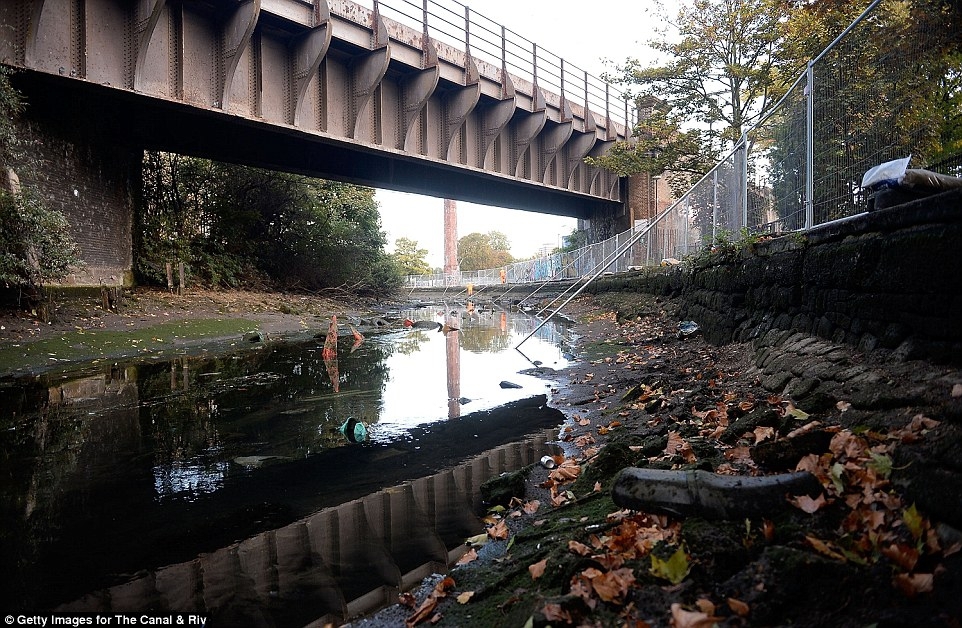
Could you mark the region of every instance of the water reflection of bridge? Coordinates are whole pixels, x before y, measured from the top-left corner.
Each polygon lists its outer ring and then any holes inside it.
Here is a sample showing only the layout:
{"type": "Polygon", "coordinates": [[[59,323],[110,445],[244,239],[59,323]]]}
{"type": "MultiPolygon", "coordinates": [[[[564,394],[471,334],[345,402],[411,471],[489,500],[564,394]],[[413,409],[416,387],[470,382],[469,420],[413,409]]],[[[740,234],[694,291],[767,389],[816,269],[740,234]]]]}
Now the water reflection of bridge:
{"type": "Polygon", "coordinates": [[[464,539],[481,531],[481,522],[475,514],[480,506],[479,487],[487,478],[534,463],[549,450],[555,431],[548,429],[527,440],[494,448],[460,466],[321,511],[279,529],[268,531],[186,562],[163,567],[125,583],[89,594],[56,610],[60,611],[109,613],[196,612],[208,615],[220,625],[230,625],[232,618],[248,625],[300,625],[339,622],[395,602],[399,591],[410,588],[428,574],[445,571],[465,552],[464,539]]]}

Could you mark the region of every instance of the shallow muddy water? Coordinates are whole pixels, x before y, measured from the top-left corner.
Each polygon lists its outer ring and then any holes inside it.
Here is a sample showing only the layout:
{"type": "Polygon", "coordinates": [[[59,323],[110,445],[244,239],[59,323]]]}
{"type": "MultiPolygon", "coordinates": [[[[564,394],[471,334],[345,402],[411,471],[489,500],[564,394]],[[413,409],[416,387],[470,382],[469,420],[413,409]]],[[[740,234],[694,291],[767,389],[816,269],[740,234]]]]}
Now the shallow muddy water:
{"type": "Polygon", "coordinates": [[[0,558],[5,573],[18,575],[0,594],[0,606],[12,612],[67,610],[98,612],[199,612],[231,622],[250,616],[257,625],[295,625],[325,617],[336,621],[393,600],[397,590],[456,560],[464,538],[480,532],[478,486],[490,476],[534,462],[550,449],[563,415],[547,406],[551,386],[528,370],[536,365],[560,370],[567,366],[565,328],[550,322],[518,351],[513,348],[538,322],[522,313],[468,311],[448,304],[400,312],[400,317],[459,327],[458,331],[393,326],[358,343],[349,335],[340,337],[335,358],[323,359],[323,338],[304,343],[279,343],[239,354],[148,363],[80,364],[71,372],[0,381],[0,490],[3,524],[0,558]],[[367,431],[343,428],[350,417],[367,431]]]}

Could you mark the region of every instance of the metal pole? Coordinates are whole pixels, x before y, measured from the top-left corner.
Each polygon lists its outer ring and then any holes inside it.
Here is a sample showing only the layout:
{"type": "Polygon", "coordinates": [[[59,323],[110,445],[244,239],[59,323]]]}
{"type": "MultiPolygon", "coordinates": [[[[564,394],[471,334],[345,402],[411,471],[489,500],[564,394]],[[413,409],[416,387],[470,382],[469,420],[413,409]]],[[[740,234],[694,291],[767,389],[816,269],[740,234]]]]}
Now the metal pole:
{"type": "Polygon", "coordinates": [[[716,227],[718,219],[718,171],[716,167],[713,174],[713,190],[712,223],[712,244],[714,244],[716,236],[716,227]]]}
{"type": "Polygon", "coordinates": [[[814,225],[814,68],[814,62],[810,61],[807,66],[806,73],[806,155],[805,190],[804,208],[805,212],[805,229],[811,229],[814,225]]]}
{"type": "Polygon", "coordinates": [[[741,176],[741,188],[742,192],[741,207],[741,227],[747,228],[748,224],[748,156],[747,133],[743,133],[740,140],[743,157],[741,176]]]}
{"type": "MultiPolygon", "coordinates": [[[[644,235],[648,233],[657,221],[655,221],[644,230],[632,237],[624,246],[617,249],[609,256],[610,260],[602,266],[577,290],[569,297],[552,313],[547,317],[531,332],[515,346],[516,350],[536,333],[550,320],[578,295],[595,279],[603,273],[616,261],[623,251],[628,249],[644,235]]],[[[674,208],[669,208],[660,218],[664,218],[664,216],[674,208]]]]}

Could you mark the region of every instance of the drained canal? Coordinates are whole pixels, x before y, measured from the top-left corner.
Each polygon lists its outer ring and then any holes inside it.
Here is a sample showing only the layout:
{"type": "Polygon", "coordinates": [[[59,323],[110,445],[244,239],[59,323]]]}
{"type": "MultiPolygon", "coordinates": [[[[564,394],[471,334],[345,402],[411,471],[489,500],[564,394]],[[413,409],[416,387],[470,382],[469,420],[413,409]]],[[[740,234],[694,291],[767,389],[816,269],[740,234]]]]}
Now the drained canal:
{"type": "Polygon", "coordinates": [[[179,357],[171,361],[79,364],[73,371],[0,381],[0,494],[3,522],[0,563],[7,576],[0,603],[5,612],[75,611],[92,612],[200,612],[217,620],[216,625],[302,625],[318,620],[335,622],[394,601],[397,591],[451,565],[463,550],[463,539],[481,532],[479,486],[486,478],[532,463],[550,451],[563,415],[547,405],[552,393],[542,371],[567,367],[564,324],[548,323],[518,351],[513,349],[539,321],[520,312],[469,309],[446,304],[403,311],[362,340],[341,335],[335,354],[324,354],[324,339],[272,344],[231,355],[179,357]]]}

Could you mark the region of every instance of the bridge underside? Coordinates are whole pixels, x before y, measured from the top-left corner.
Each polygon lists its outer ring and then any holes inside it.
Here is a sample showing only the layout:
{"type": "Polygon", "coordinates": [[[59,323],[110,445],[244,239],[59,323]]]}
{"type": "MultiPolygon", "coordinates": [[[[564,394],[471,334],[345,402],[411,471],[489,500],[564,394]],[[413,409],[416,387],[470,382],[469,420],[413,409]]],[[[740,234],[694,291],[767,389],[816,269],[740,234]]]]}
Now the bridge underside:
{"type": "Polygon", "coordinates": [[[54,121],[57,125],[88,136],[89,142],[123,144],[134,150],[160,150],[376,187],[470,202],[584,219],[607,214],[621,207],[620,203],[588,195],[577,195],[555,188],[543,187],[480,170],[383,150],[368,150],[358,144],[210,110],[31,71],[21,71],[14,82],[25,94],[32,119],[54,121]]]}

